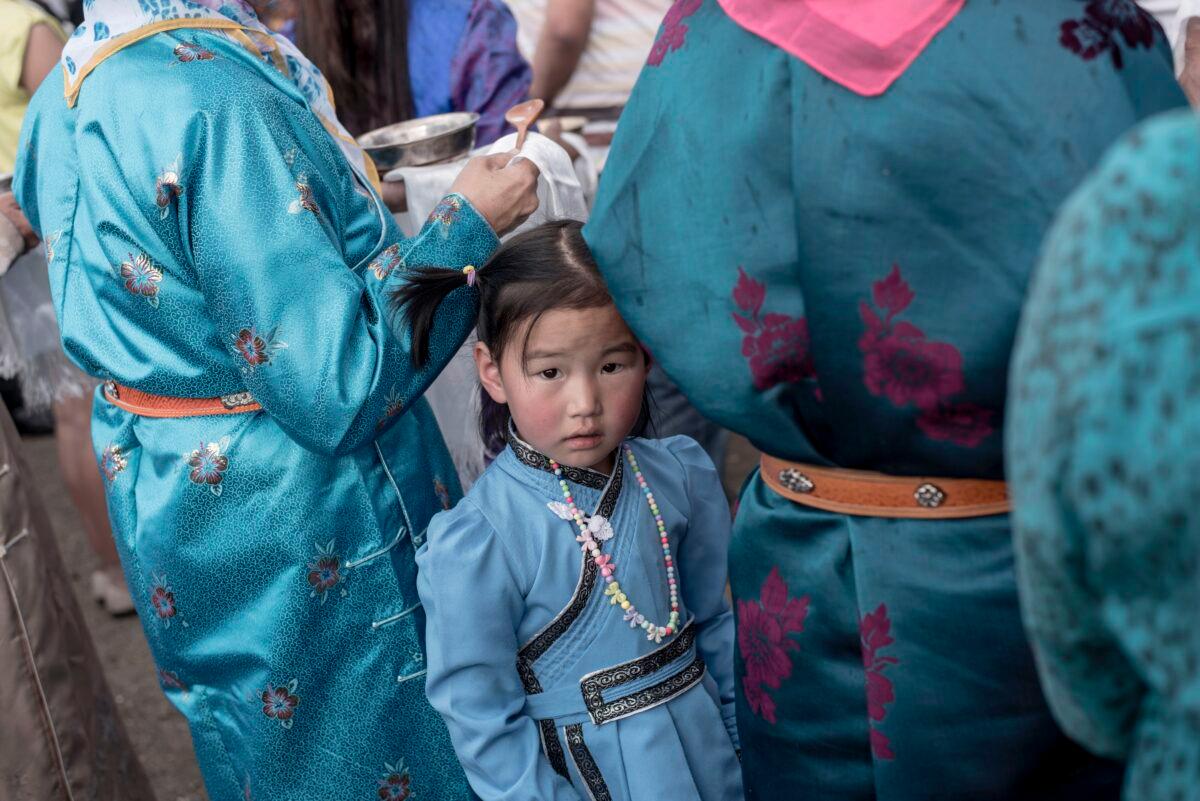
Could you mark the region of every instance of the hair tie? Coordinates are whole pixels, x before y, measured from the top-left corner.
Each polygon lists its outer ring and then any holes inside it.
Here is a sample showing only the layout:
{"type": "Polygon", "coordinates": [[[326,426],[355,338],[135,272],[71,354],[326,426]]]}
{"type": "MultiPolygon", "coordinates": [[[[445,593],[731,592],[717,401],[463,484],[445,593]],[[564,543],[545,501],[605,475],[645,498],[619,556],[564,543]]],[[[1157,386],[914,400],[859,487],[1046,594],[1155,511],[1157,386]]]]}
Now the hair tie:
{"type": "Polygon", "coordinates": [[[474,265],[468,265],[463,268],[463,272],[467,277],[467,285],[472,287],[475,285],[477,278],[477,273],[474,265]]]}

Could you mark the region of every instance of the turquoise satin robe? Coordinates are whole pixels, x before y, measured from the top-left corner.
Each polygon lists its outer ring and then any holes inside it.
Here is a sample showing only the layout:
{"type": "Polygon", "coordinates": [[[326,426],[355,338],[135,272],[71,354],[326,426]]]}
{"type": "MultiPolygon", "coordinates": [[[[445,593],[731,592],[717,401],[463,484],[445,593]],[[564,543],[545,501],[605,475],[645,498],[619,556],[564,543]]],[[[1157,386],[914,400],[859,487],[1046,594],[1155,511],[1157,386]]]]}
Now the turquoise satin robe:
{"type": "MultiPolygon", "coordinates": [[[[1146,115],[1184,104],[1161,32],[1128,1],[1045,0],[970,1],[884,95],[860,97],[729,20],[716,0],[685,0],[676,6],[623,114],[586,236],[625,319],[701,412],[782,459],[905,475],[1001,479],[1007,366],[1027,283],[1041,240],[1060,204],[1121,134],[1146,115]]],[[[739,729],[747,796],[758,800],[1113,799],[1119,792],[1121,767],[1095,761],[1064,737],[1045,704],[1021,622],[1008,517],[925,521],[843,516],[800,506],[776,495],[756,473],[743,488],[731,552],[731,578],[738,619],[739,729]]]]}
{"type": "MultiPolygon", "coordinates": [[[[740,801],[742,796],[734,705],[733,616],[725,595],[731,517],[717,472],[700,446],[685,436],[662,440],[628,440],[665,521],[677,570],[683,629],[658,644],[627,623],[591,560],[582,560],[575,522],[561,518],[548,504],[563,502],[563,491],[546,458],[515,438],[454,509],[436,516],[418,553],[418,587],[428,618],[428,695],[444,719],[474,790],[487,801],[740,801]]],[[[600,547],[615,563],[620,588],[648,618],[664,626],[670,607],[663,553],[649,506],[624,458],[609,477],[589,470],[563,470],[579,510],[609,519],[615,534],[600,547]]]]}
{"type": "Polygon", "coordinates": [[[424,698],[423,617],[416,592],[413,535],[459,494],[454,470],[422,393],[473,327],[477,292],[465,286],[450,295],[439,312],[429,366],[414,369],[407,332],[387,303],[408,267],[483,265],[499,242],[487,223],[460,196],[447,198],[417,238],[405,241],[369,184],[356,174],[291,82],[222,34],[183,30],[158,34],[111,56],[86,80],[75,109],[67,108],[58,71],[39,90],[27,118],[16,185],[20,202],[47,243],[52,288],[67,354],[89,374],[147,392],[178,397],[214,397],[249,391],[264,409],[250,414],[169,419],[137,417],[97,397],[92,430],[121,559],[167,696],[188,719],[211,801],[318,798],[457,799],[470,797],[443,723],[424,698]]]}
{"type": "Polygon", "coordinates": [[[1015,349],[1007,447],[1015,506],[1014,527],[1024,614],[1050,705],[1065,730],[1094,752],[1129,761],[1124,797],[1132,801],[1164,801],[1195,797],[1200,757],[1200,631],[1195,622],[1200,602],[1200,517],[1197,513],[1197,445],[1200,441],[1200,196],[1200,126],[1191,112],[1164,116],[1129,134],[1071,199],[1048,238],[1015,349]]]}

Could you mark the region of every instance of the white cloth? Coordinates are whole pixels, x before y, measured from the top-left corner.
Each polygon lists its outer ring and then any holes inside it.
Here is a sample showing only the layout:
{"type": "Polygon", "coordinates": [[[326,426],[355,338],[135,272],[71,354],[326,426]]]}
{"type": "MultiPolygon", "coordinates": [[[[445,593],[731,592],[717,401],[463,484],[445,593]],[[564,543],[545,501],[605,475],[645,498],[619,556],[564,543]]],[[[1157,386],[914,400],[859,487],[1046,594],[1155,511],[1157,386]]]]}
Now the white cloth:
{"type": "MultiPolygon", "coordinates": [[[[537,133],[530,133],[521,152],[512,161],[527,159],[537,167],[540,173],[538,185],[539,208],[514,234],[551,220],[566,219],[587,220],[588,203],[575,168],[565,150],[551,140],[537,133]]],[[[457,161],[433,166],[401,168],[388,174],[386,180],[402,179],[405,183],[408,211],[396,217],[406,235],[412,236],[419,230],[435,206],[447,192],[467,162],[467,157],[457,161]]],[[[502,138],[488,148],[478,150],[471,155],[503,153],[515,149],[516,133],[502,138]]]]}
{"type": "MultiPolygon", "coordinates": [[[[480,389],[473,354],[475,339],[472,335],[424,395],[433,409],[464,489],[468,489],[485,469],[484,448],[478,429],[480,389]]],[[[576,170],[565,150],[541,134],[530,133],[521,152],[512,160],[529,159],[540,171],[538,187],[539,209],[508,237],[551,220],[574,219],[583,222],[588,218],[588,206],[576,170]]],[[[465,158],[456,162],[425,167],[403,168],[387,175],[389,179],[404,178],[409,211],[396,217],[409,236],[419,228],[437,203],[447,192],[466,162],[465,158]]],[[[501,153],[511,151],[515,146],[515,133],[501,139],[482,153],[501,153]]]]}

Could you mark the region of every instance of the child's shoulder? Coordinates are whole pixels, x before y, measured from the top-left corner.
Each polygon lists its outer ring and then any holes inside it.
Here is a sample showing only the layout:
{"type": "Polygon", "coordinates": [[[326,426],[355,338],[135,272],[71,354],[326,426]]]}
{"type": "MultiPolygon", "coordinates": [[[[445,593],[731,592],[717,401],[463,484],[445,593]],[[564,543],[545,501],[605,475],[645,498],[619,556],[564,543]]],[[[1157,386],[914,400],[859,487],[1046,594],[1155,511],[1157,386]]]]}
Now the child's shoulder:
{"type": "Polygon", "coordinates": [[[705,471],[717,471],[713,461],[696,440],[686,435],[674,435],[660,439],[642,438],[632,438],[628,440],[639,460],[663,460],[668,466],[675,462],[686,471],[698,470],[705,471]]]}
{"type": "Polygon", "coordinates": [[[537,501],[528,487],[502,468],[498,460],[489,465],[464,496],[455,506],[434,516],[430,524],[429,531],[431,537],[451,529],[487,529],[493,532],[504,532],[510,529],[513,518],[528,514],[528,504],[537,501]]]}

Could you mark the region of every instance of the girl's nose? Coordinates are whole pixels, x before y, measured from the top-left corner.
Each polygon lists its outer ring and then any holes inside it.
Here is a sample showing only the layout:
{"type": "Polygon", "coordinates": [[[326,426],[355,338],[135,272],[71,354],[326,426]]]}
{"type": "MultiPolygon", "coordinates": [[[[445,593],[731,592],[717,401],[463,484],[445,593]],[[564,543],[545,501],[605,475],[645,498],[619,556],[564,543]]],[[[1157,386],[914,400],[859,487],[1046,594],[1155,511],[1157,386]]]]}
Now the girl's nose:
{"type": "Polygon", "coordinates": [[[569,415],[575,417],[586,417],[598,415],[601,409],[600,395],[598,382],[590,377],[581,377],[572,384],[568,409],[569,415]]]}

